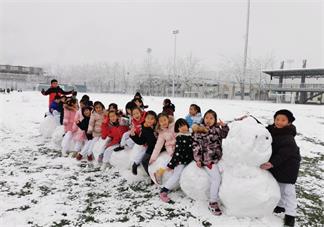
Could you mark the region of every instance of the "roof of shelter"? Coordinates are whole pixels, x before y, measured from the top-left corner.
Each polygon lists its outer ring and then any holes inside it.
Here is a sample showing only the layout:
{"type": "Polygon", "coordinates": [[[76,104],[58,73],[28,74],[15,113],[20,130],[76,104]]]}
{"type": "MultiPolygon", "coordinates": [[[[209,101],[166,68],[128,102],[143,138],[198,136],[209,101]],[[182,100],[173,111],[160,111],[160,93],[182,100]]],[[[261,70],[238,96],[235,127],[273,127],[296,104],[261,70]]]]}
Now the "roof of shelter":
{"type": "Polygon", "coordinates": [[[282,76],[286,78],[293,78],[300,77],[304,76],[310,78],[324,78],[324,68],[303,68],[301,69],[287,69],[269,70],[264,70],[263,73],[265,73],[271,76],[272,77],[278,77],[282,76]]]}

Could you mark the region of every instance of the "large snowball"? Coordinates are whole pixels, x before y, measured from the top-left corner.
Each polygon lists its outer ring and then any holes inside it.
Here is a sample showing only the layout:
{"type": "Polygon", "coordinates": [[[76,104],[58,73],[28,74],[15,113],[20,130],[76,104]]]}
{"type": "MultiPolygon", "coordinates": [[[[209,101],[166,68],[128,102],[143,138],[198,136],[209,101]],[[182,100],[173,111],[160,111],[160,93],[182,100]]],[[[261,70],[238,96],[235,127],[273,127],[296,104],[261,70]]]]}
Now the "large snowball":
{"type": "Polygon", "coordinates": [[[55,118],[53,116],[49,115],[50,116],[45,117],[43,121],[40,124],[40,132],[43,137],[48,138],[52,137],[52,135],[55,130],[57,126],[57,124],[55,118]]]}
{"type": "MultiPolygon", "coordinates": [[[[148,170],[151,178],[154,182],[154,183],[158,184],[157,183],[155,179],[154,173],[161,168],[166,168],[166,167],[168,163],[171,159],[171,157],[166,153],[168,152],[162,152],[159,156],[155,162],[150,165],[149,166],[148,170]]],[[[161,184],[163,185],[170,177],[172,173],[172,171],[166,171],[163,175],[161,184]]],[[[178,185],[174,188],[178,188],[180,186],[178,185]]]]}
{"type": "Polygon", "coordinates": [[[269,172],[256,167],[250,167],[238,164],[235,168],[225,168],[224,172],[222,176],[222,181],[219,193],[221,201],[225,208],[226,214],[241,217],[260,217],[270,215],[280,199],[280,190],[277,182],[269,172]]]}
{"type": "Polygon", "coordinates": [[[64,131],[64,126],[62,125],[58,126],[57,126],[54,131],[52,135],[51,141],[54,145],[58,146],[62,146],[61,145],[63,139],[63,136],[65,132],[64,131]]]}
{"type": "Polygon", "coordinates": [[[138,166],[137,171],[138,169],[137,176],[134,176],[131,172],[131,167],[134,161],[134,157],[140,155],[138,154],[143,155],[143,151],[145,153],[146,148],[142,146],[136,144],[131,148],[125,149],[121,151],[115,152],[112,153],[110,160],[111,165],[121,171],[126,171],[127,169],[127,173],[126,175],[130,178],[126,181],[131,182],[139,181],[143,180],[143,176],[147,176],[147,175],[142,165],[138,166]]]}
{"type": "Polygon", "coordinates": [[[95,158],[95,160],[98,160],[98,156],[99,158],[100,154],[103,154],[104,150],[105,150],[108,143],[109,143],[110,139],[108,136],[106,139],[99,138],[99,140],[95,142],[95,143],[92,150],[93,154],[95,158]]]}
{"type": "Polygon", "coordinates": [[[267,162],[272,154],[271,145],[272,139],[270,134],[266,128],[262,125],[257,123],[253,118],[249,117],[249,118],[229,124],[230,130],[226,139],[223,140],[223,160],[226,165],[231,165],[235,166],[238,162],[250,166],[258,167],[263,163],[267,162]]]}
{"type": "Polygon", "coordinates": [[[184,193],[189,197],[196,200],[200,200],[205,201],[209,200],[210,185],[209,178],[209,177],[205,170],[202,168],[197,167],[195,160],[185,167],[182,173],[180,180],[180,186],[184,193]]]}
{"type": "Polygon", "coordinates": [[[67,152],[69,152],[74,151],[75,145],[75,141],[73,139],[73,133],[71,131],[67,131],[69,132],[66,132],[64,136],[61,144],[62,148],[65,147],[67,152]]]}
{"type": "Polygon", "coordinates": [[[130,159],[132,150],[130,149],[125,149],[117,152],[113,151],[113,152],[110,159],[110,164],[116,168],[120,170],[126,170],[130,169],[131,165],[131,161],[130,159]]]}

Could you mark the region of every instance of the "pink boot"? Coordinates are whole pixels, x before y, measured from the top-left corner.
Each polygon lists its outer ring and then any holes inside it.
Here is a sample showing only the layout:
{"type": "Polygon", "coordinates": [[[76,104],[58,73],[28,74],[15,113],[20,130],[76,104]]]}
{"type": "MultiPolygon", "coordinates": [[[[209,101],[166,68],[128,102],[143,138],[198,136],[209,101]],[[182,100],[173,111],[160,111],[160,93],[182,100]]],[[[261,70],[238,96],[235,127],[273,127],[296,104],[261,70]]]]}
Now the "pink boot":
{"type": "Polygon", "coordinates": [[[161,192],[160,195],[160,199],[164,202],[169,203],[171,199],[169,198],[167,192],[161,192]]]}

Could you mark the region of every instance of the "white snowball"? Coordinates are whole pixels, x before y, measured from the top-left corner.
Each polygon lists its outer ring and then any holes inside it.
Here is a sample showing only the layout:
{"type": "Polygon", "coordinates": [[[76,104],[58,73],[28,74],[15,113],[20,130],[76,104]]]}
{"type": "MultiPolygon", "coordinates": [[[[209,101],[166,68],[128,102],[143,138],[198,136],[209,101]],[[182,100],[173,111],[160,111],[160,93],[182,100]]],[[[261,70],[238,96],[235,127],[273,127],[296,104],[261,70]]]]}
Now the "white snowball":
{"type": "Polygon", "coordinates": [[[110,159],[110,164],[116,168],[120,170],[129,170],[131,166],[131,161],[130,159],[132,150],[130,149],[126,149],[116,152],[113,151],[113,152],[110,159]]]}
{"type": "Polygon", "coordinates": [[[180,180],[180,186],[184,193],[189,197],[196,200],[200,200],[205,201],[209,200],[209,196],[210,186],[209,177],[205,170],[202,168],[197,167],[197,166],[194,160],[190,164],[185,167],[182,173],[180,180]]]}
{"type": "Polygon", "coordinates": [[[92,150],[95,160],[98,160],[99,155],[103,153],[106,148],[107,144],[109,143],[110,139],[108,136],[106,139],[98,138],[100,139],[96,142],[95,143],[92,150]]]}
{"type": "Polygon", "coordinates": [[[40,124],[40,132],[43,137],[48,138],[52,137],[52,135],[55,130],[57,126],[57,124],[54,117],[52,116],[48,116],[44,118],[44,119],[40,124]]]}
{"type": "MultiPolygon", "coordinates": [[[[166,168],[166,167],[168,163],[171,159],[171,157],[166,153],[168,152],[162,152],[159,156],[155,162],[150,165],[149,166],[148,170],[151,178],[155,183],[157,183],[155,180],[154,173],[161,168],[166,168]]],[[[166,171],[163,175],[161,184],[163,185],[170,177],[172,173],[172,171],[166,171]]],[[[175,189],[179,187],[179,185],[175,187],[175,189]]]]}
{"type": "Polygon", "coordinates": [[[62,146],[61,145],[63,139],[63,136],[65,132],[64,131],[64,126],[60,125],[61,126],[57,126],[54,131],[52,135],[51,141],[54,145],[58,146],[62,146]]]}
{"type": "Polygon", "coordinates": [[[226,139],[223,140],[223,160],[227,165],[231,165],[235,166],[238,162],[257,167],[264,163],[268,161],[271,155],[271,145],[272,139],[270,134],[266,128],[262,125],[257,123],[254,119],[250,117],[241,121],[237,121],[229,124],[230,130],[226,139]]]}
{"type": "Polygon", "coordinates": [[[130,154],[130,160],[132,163],[135,162],[136,159],[137,163],[141,161],[143,157],[147,148],[145,146],[136,144],[130,149],[132,150],[130,154]]]}
{"type": "Polygon", "coordinates": [[[63,147],[67,147],[67,152],[69,152],[74,151],[75,145],[76,142],[73,139],[73,133],[71,131],[67,131],[69,132],[66,132],[63,138],[61,145],[62,149],[63,147]]]}
{"type": "Polygon", "coordinates": [[[225,208],[226,214],[241,217],[260,217],[270,215],[280,199],[280,190],[277,182],[269,172],[256,167],[251,167],[238,164],[236,168],[225,168],[222,178],[222,181],[219,193],[221,201],[225,208]]]}

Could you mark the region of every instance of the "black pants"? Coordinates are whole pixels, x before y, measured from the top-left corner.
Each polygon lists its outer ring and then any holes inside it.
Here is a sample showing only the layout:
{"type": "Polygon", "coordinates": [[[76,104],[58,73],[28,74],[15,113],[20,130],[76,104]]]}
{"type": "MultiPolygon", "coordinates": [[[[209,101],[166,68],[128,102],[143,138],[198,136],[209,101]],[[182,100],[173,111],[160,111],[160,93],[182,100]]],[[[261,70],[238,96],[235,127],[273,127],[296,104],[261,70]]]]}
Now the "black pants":
{"type": "Polygon", "coordinates": [[[145,154],[142,160],[142,164],[145,170],[149,177],[148,167],[149,165],[149,159],[150,161],[151,154],[145,153],[145,154]]]}

